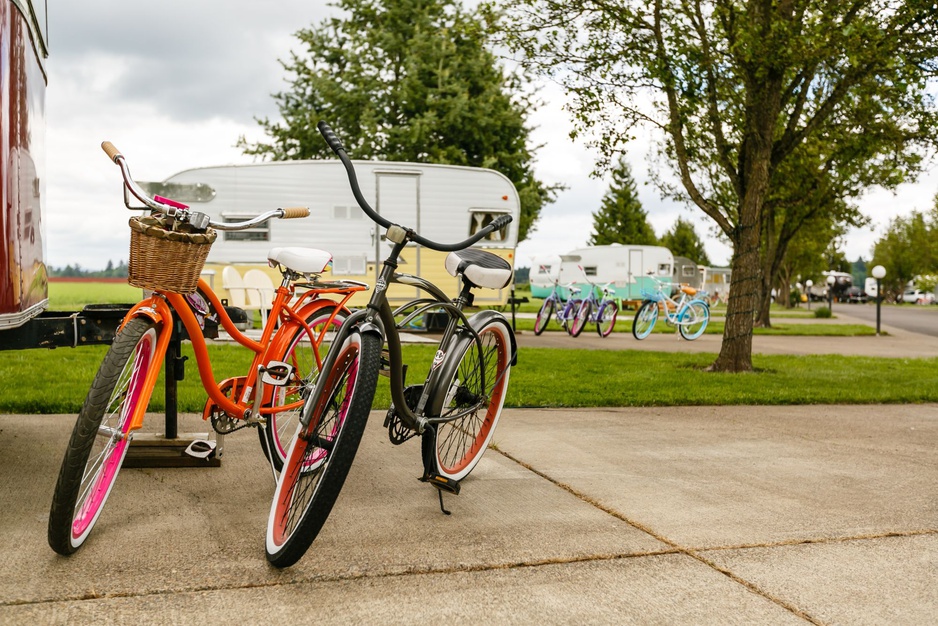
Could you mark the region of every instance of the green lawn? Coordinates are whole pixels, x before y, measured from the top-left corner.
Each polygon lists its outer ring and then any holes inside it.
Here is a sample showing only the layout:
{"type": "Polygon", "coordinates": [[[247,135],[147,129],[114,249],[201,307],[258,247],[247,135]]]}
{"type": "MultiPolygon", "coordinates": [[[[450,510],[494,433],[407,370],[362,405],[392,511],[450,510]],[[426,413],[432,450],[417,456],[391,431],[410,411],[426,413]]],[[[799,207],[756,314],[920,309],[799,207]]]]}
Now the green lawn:
{"type": "MultiPolygon", "coordinates": [[[[525,348],[520,352],[518,365],[512,372],[506,406],[565,407],[849,403],[909,403],[938,401],[938,359],[888,359],[872,357],[753,355],[756,372],[751,374],[714,374],[704,370],[715,359],[715,354],[682,354],[635,351],[591,351],[576,349],[525,348]]],[[[0,390],[0,413],[77,413],[107,347],[100,346],[74,349],[11,351],[0,364],[0,376],[6,383],[0,390]]],[[[244,348],[217,344],[210,347],[216,379],[243,374],[250,360],[244,348]]],[[[189,358],[185,380],[179,383],[180,410],[201,412],[206,396],[200,385],[193,358],[189,358]]],[[[419,381],[432,360],[436,346],[410,345],[405,347],[411,385],[419,381]]],[[[390,402],[387,379],[380,378],[375,408],[386,408],[390,402]]],[[[150,406],[154,411],[163,409],[162,381],[150,406]]],[[[190,347],[184,344],[184,354],[192,355],[190,347]]]]}
{"type": "MultiPolygon", "coordinates": [[[[867,357],[754,355],[755,373],[740,375],[706,373],[705,368],[715,359],[715,354],[680,354],[637,351],[590,351],[578,349],[525,348],[519,355],[519,365],[512,372],[506,406],[533,406],[556,407],[770,404],[938,402],[938,359],[888,359],[867,357]]],[[[0,390],[0,411],[31,413],[77,413],[108,346],[96,346],[74,349],[10,351],[0,363],[0,375],[6,383],[0,390]]],[[[50,294],[55,309],[78,309],[86,302],[132,302],[140,297],[140,290],[120,283],[51,283],[50,294]]],[[[216,380],[243,374],[252,356],[238,345],[209,345],[216,380]]],[[[832,334],[843,335],[872,334],[870,327],[832,323],[782,323],[770,330],[756,329],[757,333],[808,335],[832,334]]],[[[205,401],[190,345],[184,344],[184,354],[190,357],[185,380],[179,383],[180,410],[200,413],[205,401]]],[[[405,347],[411,384],[419,382],[432,360],[436,346],[410,345],[405,347]]],[[[386,378],[380,381],[374,407],[386,408],[390,401],[386,378]]],[[[630,332],[633,312],[624,311],[617,325],[618,332],[630,332]]],[[[152,410],[163,410],[162,378],[150,406],[152,410]]],[[[707,332],[722,333],[722,319],[713,320],[707,332]]],[[[531,330],[534,320],[518,319],[519,328],[531,330]]],[[[655,332],[675,332],[661,322],[655,332]]],[[[583,332],[596,332],[591,326],[583,332]]]]}
{"type": "Polygon", "coordinates": [[[140,288],[130,286],[125,282],[120,283],[106,282],[57,282],[49,282],[49,291],[50,309],[57,311],[74,311],[81,310],[86,304],[93,303],[107,304],[128,303],[134,303],[140,300],[143,292],[140,288]]]}

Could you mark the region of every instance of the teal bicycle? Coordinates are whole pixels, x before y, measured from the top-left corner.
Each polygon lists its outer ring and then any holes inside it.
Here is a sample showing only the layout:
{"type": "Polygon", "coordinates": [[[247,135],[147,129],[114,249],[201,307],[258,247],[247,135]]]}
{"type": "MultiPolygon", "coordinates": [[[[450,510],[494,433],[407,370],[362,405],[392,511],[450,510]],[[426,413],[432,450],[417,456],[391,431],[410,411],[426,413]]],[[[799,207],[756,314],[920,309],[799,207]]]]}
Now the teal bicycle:
{"type": "Polygon", "coordinates": [[[701,298],[706,294],[685,284],[678,285],[676,293],[677,299],[666,293],[662,282],[652,277],[658,285],[654,293],[642,291],[644,299],[633,320],[632,332],[635,339],[642,340],[651,334],[661,312],[663,312],[667,324],[677,326],[680,334],[685,340],[694,340],[704,333],[709,321],[710,315],[709,305],[701,298]]]}

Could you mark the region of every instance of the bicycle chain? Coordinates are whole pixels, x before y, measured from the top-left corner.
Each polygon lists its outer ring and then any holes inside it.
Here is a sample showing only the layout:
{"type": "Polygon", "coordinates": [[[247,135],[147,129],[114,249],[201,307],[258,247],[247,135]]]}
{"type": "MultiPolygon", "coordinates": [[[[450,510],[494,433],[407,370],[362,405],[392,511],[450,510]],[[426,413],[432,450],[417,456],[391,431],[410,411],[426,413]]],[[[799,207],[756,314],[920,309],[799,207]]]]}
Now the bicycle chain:
{"type": "Polygon", "coordinates": [[[259,424],[256,422],[245,422],[239,425],[232,426],[236,422],[226,415],[217,416],[213,414],[210,419],[214,431],[219,434],[223,435],[227,435],[248,427],[255,427],[259,424]],[[228,425],[226,426],[219,426],[223,423],[228,425]]]}

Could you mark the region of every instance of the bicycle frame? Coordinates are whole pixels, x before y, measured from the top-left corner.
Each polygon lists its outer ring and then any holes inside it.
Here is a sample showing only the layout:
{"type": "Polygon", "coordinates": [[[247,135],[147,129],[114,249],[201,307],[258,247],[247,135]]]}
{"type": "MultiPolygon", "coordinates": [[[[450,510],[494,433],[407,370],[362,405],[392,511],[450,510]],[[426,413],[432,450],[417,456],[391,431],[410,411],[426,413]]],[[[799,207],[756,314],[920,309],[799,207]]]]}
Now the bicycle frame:
{"type": "Polygon", "coordinates": [[[669,295],[664,293],[659,282],[659,286],[654,294],[645,293],[647,299],[658,303],[659,309],[664,311],[666,322],[673,325],[689,325],[696,323],[697,319],[691,319],[685,322],[680,321],[681,315],[695,298],[691,296],[682,289],[680,297],[677,301],[669,295]]]}
{"type": "MultiPolygon", "coordinates": [[[[174,326],[174,312],[183,325],[192,344],[202,385],[212,401],[230,417],[251,422],[260,421],[264,415],[285,410],[298,408],[303,402],[275,407],[262,407],[260,400],[269,405],[272,388],[251,396],[270,354],[277,354],[282,347],[274,334],[275,321],[283,317],[285,324],[293,324],[301,326],[309,338],[317,364],[321,368],[323,364],[319,349],[323,340],[304,321],[309,314],[318,309],[329,306],[336,307],[327,322],[326,328],[356,291],[363,290],[364,286],[311,290],[301,295],[294,305],[288,304],[295,291],[286,278],[276,292],[267,323],[258,342],[253,340],[239,330],[226,312],[222,302],[205,281],[200,278],[198,291],[206,297],[211,307],[218,315],[220,324],[238,344],[256,353],[245,379],[241,398],[233,400],[224,395],[215,379],[202,328],[184,295],[173,292],[157,291],[134,306],[124,319],[122,326],[135,317],[145,316],[160,326],[154,358],[160,362],[164,359],[174,326]],[[347,291],[341,301],[318,297],[324,293],[341,293],[347,291]]],[[[145,411],[161,367],[155,367],[149,370],[143,389],[146,396],[137,405],[129,427],[132,432],[142,426],[145,411]]],[[[281,333],[283,342],[290,333],[281,333]]]]}
{"type": "MultiPolygon", "coordinates": [[[[393,243],[392,250],[384,261],[381,273],[377,280],[368,305],[347,318],[338,331],[333,345],[341,345],[354,327],[358,327],[362,333],[373,333],[387,345],[390,365],[390,390],[395,409],[404,424],[421,435],[428,425],[459,419],[478,408],[474,406],[444,418],[423,415],[440,368],[432,367],[426,379],[415,413],[408,404],[404,396],[406,368],[403,362],[402,346],[398,328],[427,310],[442,308],[448,313],[449,319],[440,341],[434,363],[442,362],[459,339],[459,332],[467,332],[481,354],[481,341],[472,321],[467,318],[461,309],[468,304],[470,295],[466,284],[455,301],[451,301],[438,287],[421,277],[396,272],[398,256],[410,240],[407,232],[399,227],[394,227],[388,231],[387,239],[393,243]],[[415,287],[429,294],[431,298],[418,298],[392,310],[386,295],[387,288],[392,282],[415,287]],[[411,307],[417,307],[398,324],[395,317],[411,307]],[[461,321],[462,327],[456,330],[461,321]]],[[[473,316],[476,325],[480,325],[491,316],[498,314],[491,311],[483,311],[473,316]]],[[[337,351],[330,351],[323,368],[331,368],[337,351]]],[[[311,411],[305,411],[300,421],[307,427],[311,418],[311,411]]],[[[512,334],[511,361],[515,362],[517,347],[512,334]]],[[[310,408],[318,403],[314,398],[305,405],[310,408]]]]}

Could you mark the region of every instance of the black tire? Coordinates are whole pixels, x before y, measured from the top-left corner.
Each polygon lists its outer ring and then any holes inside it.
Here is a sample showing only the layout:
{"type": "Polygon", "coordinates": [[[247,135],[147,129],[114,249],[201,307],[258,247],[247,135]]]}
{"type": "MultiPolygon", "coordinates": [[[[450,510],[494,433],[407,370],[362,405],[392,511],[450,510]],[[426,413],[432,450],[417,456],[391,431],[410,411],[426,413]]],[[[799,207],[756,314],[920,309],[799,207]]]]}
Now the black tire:
{"type": "Polygon", "coordinates": [[[359,445],[373,401],[379,371],[382,342],[379,337],[352,330],[340,346],[335,347],[324,365],[324,372],[303,409],[311,413],[308,426],[291,443],[284,466],[278,481],[269,515],[266,542],[266,558],[276,567],[287,567],[297,562],[309,548],[327,519],[344,483],[359,445]]]}
{"type": "Polygon", "coordinates": [[[101,364],[75,423],[55,487],[48,525],[48,543],[54,551],[63,555],[72,554],[84,543],[97,521],[113,486],[130,443],[129,428],[134,408],[141,402],[148,403],[152,389],[146,389],[145,381],[149,370],[162,365],[162,357],[155,352],[159,329],[150,319],[140,317],[131,319],[118,334],[101,364]]]}
{"type": "Polygon", "coordinates": [[[424,459],[432,459],[436,473],[455,481],[462,480],[475,468],[488,446],[497,425],[507,393],[512,359],[511,329],[505,320],[496,318],[488,322],[478,331],[482,342],[482,358],[480,362],[478,345],[468,337],[443,363],[438,391],[443,396],[433,399],[434,413],[442,417],[459,414],[482,402],[476,409],[454,420],[436,425],[435,435],[425,432],[422,441],[424,459]]]}
{"type": "MultiPolygon", "coordinates": [[[[272,360],[288,363],[294,367],[293,371],[286,385],[273,389],[272,401],[275,406],[284,406],[298,402],[311,391],[319,375],[315,355],[303,327],[293,326],[283,354],[274,355],[272,360]]],[[[277,471],[281,471],[289,445],[296,431],[301,408],[269,414],[266,427],[257,429],[261,442],[262,450],[277,471]]],[[[323,331],[335,307],[327,306],[311,312],[304,321],[318,334],[323,331]]],[[[331,326],[337,330],[347,315],[341,310],[333,320],[331,326]]],[[[329,346],[324,342],[320,349],[320,359],[325,359],[329,346]]]]}
{"type": "Polygon", "coordinates": [[[598,334],[604,338],[613,332],[616,323],[618,311],[618,305],[614,302],[608,301],[601,306],[597,316],[596,329],[598,334]]]}
{"type": "Polygon", "coordinates": [[[536,317],[534,331],[535,335],[541,335],[547,327],[554,313],[556,305],[556,301],[551,298],[543,303],[536,317]]]}
{"type": "Polygon", "coordinates": [[[592,301],[586,298],[581,304],[573,320],[570,330],[570,336],[577,337],[581,334],[587,323],[592,309],[592,301]]]}

